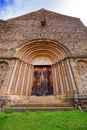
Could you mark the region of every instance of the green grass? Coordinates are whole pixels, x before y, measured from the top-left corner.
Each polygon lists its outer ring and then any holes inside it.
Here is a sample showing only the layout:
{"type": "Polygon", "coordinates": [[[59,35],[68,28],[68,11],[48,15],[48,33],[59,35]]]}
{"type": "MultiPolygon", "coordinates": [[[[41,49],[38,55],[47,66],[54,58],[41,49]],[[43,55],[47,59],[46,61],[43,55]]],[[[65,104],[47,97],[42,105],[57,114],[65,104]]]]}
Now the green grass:
{"type": "Polygon", "coordinates": [[[46,111],[36,111],[34,112],[24,111],[16,113],[17,112],[10,112],[12,111],[8,112],[0,113],[0,130],[87,130],[87,114],[86,112],[82,112],[75,110],[73,111],[56,111],[52,112],[46,111]]]}

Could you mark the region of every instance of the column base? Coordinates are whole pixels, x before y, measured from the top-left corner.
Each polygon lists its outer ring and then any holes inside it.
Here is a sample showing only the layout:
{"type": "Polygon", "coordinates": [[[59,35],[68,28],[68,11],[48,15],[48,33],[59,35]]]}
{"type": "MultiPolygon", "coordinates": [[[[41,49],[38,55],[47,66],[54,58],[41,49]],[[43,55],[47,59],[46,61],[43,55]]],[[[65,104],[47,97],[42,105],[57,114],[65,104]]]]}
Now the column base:
{"type": "Polygon", "coordinates": [[[55,95],[56,98],[60,100],[65,100],[66,99],[66,95],[64,94],[62,95],[55,95]]]}

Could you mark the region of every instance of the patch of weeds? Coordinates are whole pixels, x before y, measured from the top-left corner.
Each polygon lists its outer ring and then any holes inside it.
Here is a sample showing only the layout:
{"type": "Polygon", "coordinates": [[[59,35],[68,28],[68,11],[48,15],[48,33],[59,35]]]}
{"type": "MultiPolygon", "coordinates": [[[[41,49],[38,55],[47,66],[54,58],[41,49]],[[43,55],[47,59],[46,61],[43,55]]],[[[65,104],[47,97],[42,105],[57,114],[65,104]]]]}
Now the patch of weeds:
{"type": "Polygon", "coordinates": [[[4,110],[4,113],[9,114],[15,112],[14,110],[10,110],[6,109],[8,110],[4,110]]]}
{"type": "Polygon", "coordinates": [[[24,110],[24,109],[20,111],[23,113],[28,114],[32,111],[24,110]]]}

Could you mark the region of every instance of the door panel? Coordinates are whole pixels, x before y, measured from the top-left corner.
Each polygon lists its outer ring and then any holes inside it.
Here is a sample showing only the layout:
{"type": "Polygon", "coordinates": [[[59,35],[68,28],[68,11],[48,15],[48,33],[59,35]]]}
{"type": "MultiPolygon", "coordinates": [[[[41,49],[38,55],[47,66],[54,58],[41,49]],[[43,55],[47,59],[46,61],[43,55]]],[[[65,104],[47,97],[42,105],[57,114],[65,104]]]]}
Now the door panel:
{"type": "Polygon", "coordinates": [[[34,79],[32,89],[32,95],[41,96],[52,95],[53,93],[53,88],[52,77],[51,66],[35,66],[34,69],[34,79]]]}

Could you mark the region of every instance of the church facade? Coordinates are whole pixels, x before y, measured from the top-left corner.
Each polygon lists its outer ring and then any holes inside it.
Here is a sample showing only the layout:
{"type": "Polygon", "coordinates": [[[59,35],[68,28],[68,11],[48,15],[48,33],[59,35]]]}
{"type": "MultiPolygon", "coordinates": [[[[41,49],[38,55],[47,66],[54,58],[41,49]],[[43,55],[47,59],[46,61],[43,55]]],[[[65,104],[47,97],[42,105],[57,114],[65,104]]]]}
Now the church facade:
{"type": "Polygon", "coordinates": [[[10,108],[20,106],[25,109],[56,109],[60,106],[64,107],[74,107],[74,106],[86,109],[87,107],[87,29],[80,20],[80,19],[60,14],[43,9],[15,18],[4,21],[0,19],[0,100],[2,101],[6,100],[6,104],[10,108]]]}

